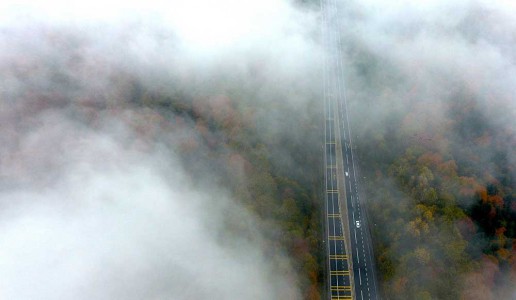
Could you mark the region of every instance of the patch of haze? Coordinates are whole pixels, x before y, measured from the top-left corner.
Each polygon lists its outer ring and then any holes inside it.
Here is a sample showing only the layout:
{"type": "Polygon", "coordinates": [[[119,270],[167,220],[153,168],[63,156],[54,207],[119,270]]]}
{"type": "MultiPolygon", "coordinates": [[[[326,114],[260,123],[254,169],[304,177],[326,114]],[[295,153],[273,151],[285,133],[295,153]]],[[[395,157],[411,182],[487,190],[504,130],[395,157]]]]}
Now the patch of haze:
{"type": "MultiPolygon", "coordinates": [[[[391,113],[405,114],[411,110],[418,110],[421,126],[439,130],[448,114],[450,105],[472,99],[488,126],[512,137],[504,141],[510,162],[516,165],[516,158],[512,150],[515,142],[516,120],[516,95],[514,91],[516,84],[516,20],[516,11],[513,5],[503,1],[486,2],[482,1],[420,1],[416,3],[404,1],[390,2],[372,0],[350,6],[346,20],[353,20],[345,24],[344,34],[348,47],[348,84],[351,104],[356,110],[369,113],[375,123],[365,122],[356,125],[357,131],[383,123],[391,113]],[[361,61],[357,61],[356,52],[366,53],[361,61]]],[[[483,162],[491,160],[490,153],[484,153],[483,162]]],[[[462,140],[457,135],[454,140],[462,140]]]]}
{"type": "MultiPolygon", "coordinates": [[[[142,82],[146,88],[166,94],[193,97],[209,97],[216,93],[227,94],[239,102],[258,102],[262,104],[256,114],[261,127],[258,132],[269,140],[285,138],[301,141],[307,138],[303,130],[282,130],[285,126],[313,117],[321,87],[321,49],[317,43],[319,27],[315,14],[309,11],[294,9],[289,1],[241,1],[219,0],[215,10],[211,1],[151,1],[144,5],[131,2],[120,6],[118,1],[93,1],[91,8],[84,8],[82,2],[76,1],[75,5],[64,5],[59,1],[51,1],[43,6],[33,5],[31,1],[4,3],[6,17],[0,25],[4,30],[0,34],[5,46],[0,53],[4,53],[4,62],[12,62],[4,76],[10,80],[0,83],[5,94],[18,93],[24,84],[51,90],[56,84],[51,76],[68,79],[59,83],[61,91],[66,89],[75,101],[115,102],[128,96],[121,83],[129,77],[142,82]],[[272,113],[270,107],[292,107],[294,119],[272,113]],[[209,42],[214,36],[211,30],[226,32],[226,26],[240,32],[209,42]],[[38,59],[52,61],[55,71],[39,65],[38,59]],[[12,65],[23,74],[13,74],[12,65]],[[202,25],[205,30],[195,30],[202,25]]],[[[293,164],[290,153],[276,153],[279,162],[293,164]]]]}
{"type": "MultiPolygon", "coordinates": [[[[185,93],[196,96],[237,90],[246,97],[245,101],[259,101],[267,105],[285,104],[296,106],[313,100],[320,91],[321,50],[316,41],[319,29],[316,15],[311,12],[295,9],[289,1],[242,1],[226,0],[214,2],[210,1],[148,1],[145,5],[130,1],[122,5],[117,1],[91,1],[91,8],[85,8],[83,2],[78,1],[65,5],[61,1],[55,0],[43,5],[28,0],[22,2],[10,1],[3,2],[4,21],[0,23],[3,61],[14,61],[21,65],[30,64],[30,57],[39,57],[55,61],[55,67],[73,80],[75,84],[88,90],[101,90],[100,96],[105,94],[105,86],[111,87],[111,75],[123,71],[144,82],[146,86],[168,93],[185,93]],[[226,32],[229,36],[218,37],[216,32],[226,32]],[[230,34],[231,29],[238,33],[230,34]]],[[[24,76],[37,84],[48,79],[47,74],[32,71],[24,76]]],[[[3,86],[2,90],[16,89],[19,78],[11,78],[10,83],[3,86]]],[[[304,110],[305,115],[312,112],[304,110]]]]}
{"type": "Polygon", "coordinates": [[[262,252],[260,233],[255,230],[246,231],[249,236],[226,236],[230,243],[219,237],[225,236],[224,219],[228,212],[253,227],[254,217],[238,205],[221,189],[195,189],[190,178],[186,176],[174,154],[164,149],[149,152],[139,150],[137,146],[127,147],[124,141],[139,139],[114,120],[109,120],[109,128],[91,130],[64,117],[59,112],[38,117],[39,126],[17,139],[18,145],[16,151],[2,150],[10,159],[2,165],[1,172],[4,184],[0,198],[1,297],[7,299],[114,299],[198,299],[208,297],[214,299],[278,299],[298,297],[294,279],[285,274],[277,274],[262,252]],[[113,136],[114,127],[120,128],[113,136]]]}
{"type": "MultiPolygon", "coordinates": [[[[377,138],[368,134],[373,133],[383,136],[390,121],[411,114],[417,119],[412,124],[414,128],[389,128],[408,138],[416,134],[444,136],[455,142],[456,150],[467,149],[479,156],[473,167],[476,174],[494,174],[498,171],[493,166],[496,154],[491,147],[478,146],[466,136],[450,129],[450,123],[463,117],[450,109],[462,104],[478,112],[477,122],[481,123],[487,134],[491,134],[493,145],[500,149],[507,158],[507,162],[512,178],[516,178],[516,135],[516,24],[516,7],[512,1],[479,1],[469,0],[447,1],[442,0],[420,1],[397,1],[367,0],[343,4],[341,8],[344,13],[342,31],[344,39],[347,93],[352,114],[353,129],[362,139],[377,138]]],[[[466,276],[464,287],[471,288],[468,284],[472,283],[486,291],[486,295],[493,295],[499,292],[490,290],[494,283],[490,275],[471,273],[466,276]]],[[[412,212],[414,203],[401,197],[391,200],[399,203],[399,211],[412,212]]],[[[433,141],[431,146],[425,145],[434,151],[448,152],[447,145],[436,145],[433,141]]],[[[441,231],[433,240],[449,240],[450,235],[441,231]]],[[[435,253],[432,262],[444,261],[444,253],[435,253]]],[[[384,178],[385,189],[397,189],[388,178],[384,178]]],[[[394,213],[391,217],[393,223],[408,217],[394,213]]],[[[508,282],[501,285],[502,289],[513,290],[513,284],[508,282]]],[[[431,282],[421,282],[422,289],[432,289],[431,282]]],[[[389,242],[398,245],[404,242],[403,236],[389,242]]],[[[431,278],[432,273],[421,270],[421,276],[431,278]]],[[[479,262],[482,266],[495,265],[488,262],[479,262]]],[[[504,290],[500,295],[515,295],[504,290]]],[[[472,176],[468,171],[458,176],[472,176]]],[[[392,195],[399,195],[400,191],[393,191],[392,195]]],[[[392,253],[395,261],[399,253],[392,253]]],[[[423,244],[428,250],[433,246],[423,244]]],[[[386,225],[382,230],[390,230],[386,225]]]]}
{"type": "MultiPolygon", "coordinates": [[[[138,1],[91,1],[86,3],[79,1],[64,2],[59,0],[48,1],[42,4],[32,0],[24,1],[4,1],[0,6],[3,16],[0,28],[20,28],[50,26],[54,28],[65,28],[77,35],[93,38],[97,47],[108,47],[102,49],[102,54],[120,58],[125,62],[137,63],[147,59],[150,63],[160,56],[171,60],[165,67],[173,66],[179,56],[186,65],[198,65],[206,69],[208,62],[218,67],[221,63],[235,65],[248,62],[256,56],[267,55],[266,60],[277,55],[278,69],[285,67],[295,67],[303,65],[303,61],[317,59],[317,53],[311,52],[315,47],[310,40],[317,25],[315,16],[307,12],[294,9],[289,1],[247,1],[225,0],[215,2],[203,0],[185,1],[181,0],[167,1],[150,0],[143,4],[138,1]],[[107,51],[116,49],[116,54],[107,51]],[[135,57],[127,57],[128,53],[135,57]]],[[[164,66],[153,66],[158,69],[164,66]]]]}
{"type": "MultiPolygon", "coordinates": [[[[317,91],[320,50],[314,41],[317,24],[314,14],[297,10],[287,1],[200,1],[89,1],[9,1],[0,2],[0,159],[0,297],[8,299],[244,299],[298,299],[300,295],[288,259],[283,257],[278,267],[265,256],[257,219],[228,196],[221,186],[200,188],[186,175],[170,145],[148,145],[124,123],[142,113],[130,106],[131,80],[141,82],[147,89],[188,96],[218,94],[237,89],[244,97],[252,91],[249,101],[261,101],[266,105],[291,105],[308,102],[317,91]],[[245,229],[243,235],[230,235],[225,226],[229,215],[245,229]],[[122,116],[112,112],[123,110],[122,116]]],[[[311,111],[299,109],[299,114],[306,115],[311,111]]]]}

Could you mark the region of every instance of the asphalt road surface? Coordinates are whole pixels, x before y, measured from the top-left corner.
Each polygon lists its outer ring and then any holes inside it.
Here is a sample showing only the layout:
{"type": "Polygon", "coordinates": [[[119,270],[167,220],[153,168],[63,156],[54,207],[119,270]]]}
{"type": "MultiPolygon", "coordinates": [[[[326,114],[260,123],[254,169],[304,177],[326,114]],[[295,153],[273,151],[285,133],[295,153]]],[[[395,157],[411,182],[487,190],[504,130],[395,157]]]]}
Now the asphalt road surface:
{"type": "Polygon", "coordinates": [[[343,221],[340,206],[337,173],[338,172],[336,159],[337,157],[335,134],[336,123],[334,118],[326,117],[325,152],[325,164],[326,174],[325,178],[326,190],[325,200],[326,238],[326,242],[328,258],[328,283],[330,299],[352,299],[351,295],[350,270],[348,256],[346,253],[345,240],[343,232],[343,221]]]}
{"type": "Polygon", "coordinates": [[[353,149],[351,129],[349,125],[349,118],[343,74],[344,70],[341,51],[342,43],[339,30],[340,26],[338,8],[340,4],[335,0],[321,0],[321,23],[323,34],[323,43],[326,48],[326,54],[324,58],[324,92],[325,114],[325,137],[326,229],[326,241],[328,257],[328,299],[379,299],[370,230],[365,210],[361,202],[359,191],[359,179],[353,149]],[[349,234],[343,232],[349,228],[349,234]],[[349,236],[349,241],[345,240],[349,236]]]}

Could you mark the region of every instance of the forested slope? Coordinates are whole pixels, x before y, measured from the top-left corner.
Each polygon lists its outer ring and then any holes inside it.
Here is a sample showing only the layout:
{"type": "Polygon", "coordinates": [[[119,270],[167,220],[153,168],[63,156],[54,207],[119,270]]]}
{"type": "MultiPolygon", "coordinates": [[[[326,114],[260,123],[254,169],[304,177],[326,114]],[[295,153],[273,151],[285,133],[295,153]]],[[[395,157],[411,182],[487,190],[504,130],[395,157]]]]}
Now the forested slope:
{"type": "MultiPolygon", "coordinates": [[[[237,201],[259,218],[259,230],[265,234],[267,256],[274,261],[277,254],[287,254],[292,260],[298,283],[305,299],[319,299],[323,273],[321,267],[324,260],[320,238],[322,230],[320,210],[321,198],[321,155],[318,142],[321,136],[319,115],[317,108],[309,114],[303,113],[307,107],[297,108],[280,102],[272,108],[254,105],[254,99],[232,98],[224,94],[212,96],[200,96],[195,99],[187,97],[173,101],[165,95],[148,91],[141,91],[141,95],[134,99],[132,104],[152,112],[147,117],[134,124],[135,128],[144,128],[143,136],[153,136],[152,132],[158,130],[173,137],[182,132],[180,140],[169,141],[170,145],[178,149],[183,165],[194,179],[200,178],[199,185],[212,185],[228,189],[237,201]],[[283,117],[294,114],[299,117],[283,117]]],[[[228,232],[237,231],[247,228],[233,223],[228,215],[228,232]]]]}
{"type": "MultiPolygon", "coordinates": [[[[351,100],[355,109],[354,123],[356,147],[362,169],[363,181],[371,222],[382,292],[386,299],[513,299],[516,274],[515,220],[516,212],[514,183],[516,142],[514,130],[513,110],[506,111],[502,100],[484,99],[469,83],[454,81],[448,84],[449,90],[442,93],[441,86],[429,91],[425,84],[432,86],[442,82],[419,82],[389,59],[379,60],[377,55],[364,50],[351,49],[354,60],[349,63],[355,78],[350,78],[356,98],[351,100]]],[[[432,72],[419,68],[417,72],[432,72]]]]}

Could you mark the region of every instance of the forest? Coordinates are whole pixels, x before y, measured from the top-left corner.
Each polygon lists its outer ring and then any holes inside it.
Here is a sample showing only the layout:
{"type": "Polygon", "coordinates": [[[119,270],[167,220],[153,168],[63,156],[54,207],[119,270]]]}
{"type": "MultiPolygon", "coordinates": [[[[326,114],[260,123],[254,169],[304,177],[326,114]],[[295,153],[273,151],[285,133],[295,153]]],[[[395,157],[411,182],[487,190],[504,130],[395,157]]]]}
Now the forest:
{"type": "MultiPolygon", "coordinates": [[[[27,8],[14,2],[0,23],[0,249],[0,299],[297,299],[318,300],[324,295],[326,254],[323,245],[323,69],[319,1],[216,1],[191,0],[171,9],[161,1],[120,8],[121,3],[98,2],[99,11],[84,8],[81,0],[66,8],[51,1],[44,7],[27,2],[27,8]]],[[[354,153],[358,156],[360,187],[373,242],[382,299],[516,299],[516,293],[515,104],[516,69],[513,13],[502,0],[491,3],[435,1],[392,3],[374,1],[338,2],[340,44],[354,153]]]]}
{"type": "MultiPolygon", "coordinates": [[[[304,299],[320,299],[324,277],[322,265],[325,259],[321,241],[322,226],[321,219],[321,188],[322,160],[319,142],[321,138],[320,125],[321,108],[315,106],[314,113],[306,114],[303,107],[297,113],[295,107],[277,102],[273,109],[266,106],[256,106],[256,99],[241,97],[238,89],[229,90],[217,95],[200,95],[193,98],[184,95],[180,98],[172,99],[166,95],[135,88],[139,92],[133,98],[133,106],[151,109],[157,123],[144,120],[137,127],[144,126],[144,137],[156,129],[173,134],[177,132],[188,132],[182,139],[172,142],[179,151],[182,163],[193,178],[206,178],[206,173],[214,175],[211,184],[229,189],[234,199],[259,218],[259,230],[265,235],[267,257],[274,262],[278,253],[286,253],[292,261],[296,277],[304,299]],[[283,118],[289,114],[294,114],[300,118],[283,118]]],[[[246,227],[232,222],[229,217],[226,230],[244,236],[246,227]]]]}
{"type": "MultiPolygon", "coordinates": [[[[305,299],[319,299],[324,276],[322,266],[325,258],[321,243],[321,194],[322,160],[320,146],[320,114],[306,114],[303,106],[297,113],[295,107],[278,102],[274,107],[258,105],[255,98],[243,96],[239,88],[204,91],[198,94],[183,93],[179,87],[166,91],[149,88],[131,76],[117,74],[117,90],[108,101],[93,94],[83,93],[78,101],[68,101],[66,87],[59,93],[36,90],[20,95],[17,102],[4,102],[3,110],[11,121],[4,129],[16,134],[5,135],[4,140],[14,147],[6,152],[16,158],[8,164],[10,171],[4,173],[2,184],[6,190],[29,184],[46,186],[59,179],[66,166],[46,157],[58,149],[82,143],[77,138],[88,139],[79,133],[64,145],[52,139],[56,145],[47,145],[53,152],[42,154],[45,148],[36,151],[37,163],[31,163],[31,149],[28,159],[23,149],[26,139],[35,129],[32,124],[44,124],[42,128],[51,128],[58,123],[47,123],[44,117],[58,110],[64,119],[73,120],[73,127],[97,131],[107,131],[110,138],[145,157],[164,150],[177,160],[193,190],[210,190],[214,194],[202,211],[217,230],[213,238],[219,243],[240,249],[239,243],[257,243],[261,248],[256,249],[280,276],[294,278],[294,285],[305,299]],[[225,208],[219,194],[227,193],[238,209],[225,208]],[[219,217],[211,215],[211,209],[219,210],[221,206],[225,210],[219,221],[210,221],[219,217]],[[56,178],[43,179],[50,171],[56,178]],[[282,117],[294,113],[298,118],[282,117]],[[123,128],[122,133],[115,128],[123,128]],[[297,128],[293,132],[287,128],[297,128]]],[[[89,153],[91,149],[85,148],[79,152],[89,153]]],[[[112,201],[123,203],[115,197],[112,201]]],[[[143,203],[152,201],[140,199],[143,203]]]]}
{"type": "Polygon", "coordinates": [[[352,49],[353,54],[358,60],[352,64],[356,75],[364,77],[362,89],[374,90],[376,97],[356,105],[359,115],[355,115],[356,149],[362,170],[363,184],[369,212],[382,293],[386,299],[513,299],[516,280],[516,244],[514,227],[516,222],[514,149],[516,145],[512,120],[502,124],[491,121],[497,118],[508,120],[511,113],[502,112],[503,108],[484,103],[467,85],[457,84],[448,95],[437,101],[424,101],[418,87],[400,86],[398,81],[407,82],[405,75],[394,67],[389,60],[379,62],[367,51],[352,49]],[[372,108],[379,99],[390,99],[395,106],[402,102],[403,108],[387,109],[378,123],[360,122],[380,108],[372,108]],[[394,94],[400,99],[391,99],[394,94]]]}

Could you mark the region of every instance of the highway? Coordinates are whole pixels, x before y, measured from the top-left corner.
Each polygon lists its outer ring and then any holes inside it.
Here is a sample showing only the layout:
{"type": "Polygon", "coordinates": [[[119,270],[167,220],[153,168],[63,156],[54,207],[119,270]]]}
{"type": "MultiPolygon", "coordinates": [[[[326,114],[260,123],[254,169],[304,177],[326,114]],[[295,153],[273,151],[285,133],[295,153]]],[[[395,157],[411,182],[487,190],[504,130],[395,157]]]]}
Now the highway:
{"type": "Polygon", "coordinates": [[[360,198],[359,174],[354,153],[344,81],[344,68],[342,58],[340,28],[337,0],[321,0],[321,21],[323,44],[325,48],[323,80],[324,84],[325,126],[325,170],[326,195],[325,200],[326,222],[326,237],[328,270],[328,299],[358,299],[362,300],[379,299],[371,236],[367,219],[367,214],[360,198]]]}
{"type": "MultiPolygon", "coordinates": [[[[352,295],[349,262],[344,235],[340,196],[338,180],[337,158],[336,125],[334,116],[327,115],[325,125],[325,208],[326,232],[327,260],[328,264],[327,268],[328,272],[328,291],[329,299],[352,299],[352,295]]],[[[327,104],[332,104],[328,100],[327,104]]]]}
{"type": "MultiPolygon", "coordinates": [[[[338,182],[337,153],[337,147],[336,132],[337,124],[333,115],[327,115],[325,123],[325,200],[326,239],[328,269],[328,291],[329,299],[352,299],[349,259],[347,253],[343,226],[343,222],[340,197],[340,191],[338,182]]],[[[333,114],[333,110],[327,110],[328,114],[333,114]]],[[[330,100],[325,103],[331,105],[330,100]]]]}
{"type": "MultiPolygon", "coordinates": [[[[329,299],[352,299],[352,287],[350,265],[348,253],[346,245],[343,225],[347,222],[346,214],[340,209],[346,207],[341,205],[341,190],[338,173],[343,169],[338,167],[340,165],[337,160],[339,156],[340,145],[338,142],[339,134],[337,133],[338,125],[337,118],[334,107],[335,103],[331,95],[333,83],[330,79],[330,75],[325,72],[324,77],[325,129],[324,145],[325,153],[324,157],[325,165],[325,234],[326,238],[325,242],[327,249],[327,283],[328,288],[327,293],[329,299]]],[[[325,60],[325,69],[326,67],[326,58],[325,60]]]]}

